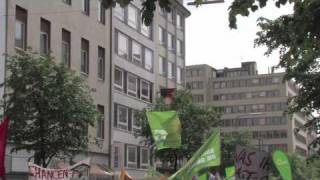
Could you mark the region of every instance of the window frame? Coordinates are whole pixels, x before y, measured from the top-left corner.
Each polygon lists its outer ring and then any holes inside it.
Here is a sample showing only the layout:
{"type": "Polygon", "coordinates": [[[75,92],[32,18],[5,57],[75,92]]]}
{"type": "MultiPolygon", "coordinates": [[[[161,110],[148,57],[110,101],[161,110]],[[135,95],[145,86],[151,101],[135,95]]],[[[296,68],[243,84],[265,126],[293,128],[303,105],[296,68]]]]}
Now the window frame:
{"type": "Polygon", "coordinates": [[[101,139],[105,139],[105,127],[104,129],[105,121],[105,112],[104,112],[105,110],[103,105],[97,105],[97,108],[100,113],[101,113],[101,117],[98,119],[97,124],[97,138],[101,139]],[[101,112],[100,109],[101,110],[103,110],[102,114],[101,112]]]}
{"type": "MultiPolygon", "coordinates": [[[[121,87],[120,85],[116,83],[115,78],[114,81],[114,86],[122,90],[124,89],[124,71],[119,69],[120,68],[115,68],[114,74],[115,72],[116,74],[116,70],[117,71],[121,72],[121,79],[122,83],[121,87]]],[[[115,74],[114,76],[116,77],[115,74]]]]}
{"type": "Polygon", "coordinates": [[[130,3],[127,7],[127,22],[128,26],[129,26],[137,30],[138,30],[138,24],[139,26],[138,17],[138,9],[134,6],[131,4],[130,3]],[[129,10],[135,10],[131,12],[134,12],[135,16],[134,15],[135,19],[133,21],[132,17],[133,19],[133,15],[131,18],[130,13],[131,11],[129,10]]]}
{"type": "Polygon", "coordinates": [[[124,129],[118,126],[120,125],[126,128],[123,130],[128,130],[129,126],[128,128],[129,118],[129,109],[126,107],[122,105],[118,104],[117,107],[117,128],[122,129],[124,129]],[[122,122],[120,119],[120,109],[125,110],[126,112],[126,122],[122,122]]]}
{"type": "Polygon", "coordinates": [[[105,48],[98,46],[98,58],[97,67],[98,65],[97,70],[97,75],[98,79],[103,80],[105,80],[105,48]],[[100,56],[100,49],[102,53],[102,56],[100,56]]]}
{"type": "Polygon", "coordinates": [[[143,46],[141,44],[134,40],[132,40],[131,45],[131,53],[132,53],[131,57],[131,61],[139,65],[142,65],[143,63],[143,54],[142,49],[143,51],[143,46]],[[134,45],[138,45],[135,47],[138,47],[140,51],[139,54],[140,52],[140,59],[136,58],[135,59],[134,52],[134,45]]]}
{"type": "Polygon", "coordinates": [[[27,48],[25,47],[26,45],[25,40],[26,42],[26,23],[18,19],[15,19],[15,37],[14,35],[15,42],[14,44],[16,48],[23,49],[27,48]],[[17,33],[16,34],[17,30],[17,24],[18,22],[20,26],[21,24],[21,31],[18,33],[21,33],[21,43],[22,47],[17,46],[16,40],[17,41],[16,37],[17,33]]]}
{"type": "Polygon", "coordinates": [[[122,7],[121,7],[119,3],[116,3],[116,6],[114,8],[114,13],[115,11],[114,15],[117,19],[124,22],[125,20],[125,9],[122,7]],[[121,13],[120,11],[121,9],[121,13]]]}
{"type": "Polygon", "coordinates": [[[97,18],[100,23],[105,25],[105,21],[106,19],[105,14],[106,16],[105,9],[103,6],[103,4],[102,0],[97,0],[97,18]]]}
{"type": "Polygon", "coordinates": [[[168,50],[173,51],[174,51],[174,45],[173,40],[174,38],[172,34],[168,32],[167,35],[167,46],[168,50]]]}
{"type": "Polygon", "coordinates": [[[128,59],[129,57],[129,37],[124,34],[120,32],[117,32],[117,55],[120,57],[124,59],[128,59]],[[125,42],[126,50],[124,51],[122,51],[120,47],[119,49],[120,45],[121,40],[120,42],[121,39],[119,38],[122,37],[127,40],[125,42]]]}
{"type": "Polygon", "coordinates": [[[153,62],[153,51],[147,48],[144,48],[144,68],[149,71],[153,72],[154,63],[153,62]],[[148,56],[147,57],[148,52],[150,56],[150,59],[149,59],[147,58],[148,56]],[[151,60],[150,61],[150,62],[148,61],[151,60]],[[150,63],[146,63],[148,62],[150,63]]]}
{"type": "Polygon", "coordinates": [[[137,167],[138,158],[137,155],[138,155],[137,152],[137,147],[132,145],[127,145],[127,148],[126,153],[127,153],[126,157],[127,167],[131,167],[129,166],[132,165],[136,167],[137,167]],[[135,156],[135,161],[129,161],[129,149],[132,148],[131,150],[134,150],[135,156]]]}
{"type": "Polygon", "coordinates": [[[173,79],[174,77],[172,69],[173,69],[173,63],[169,61],[168,60],[167,65],[168,69],[167,67],[168,72],[167,70],[167,75],[168,79],[173,79]],[[169,65],[170,63],[170,67],[169,65]]]}
{"type": "Polygon", "coordinates": [[[90,14],[90,0],[82,0],[81,3],[81,12],[86,15],[89,16],[90,14]]]}
{"type": "Polygon", "coordinates": [[[176,80],[177,78],[177,83],[180,84],[182,83],[182,68],[181,67],[177,67],[177,73],[176,80]],[[180,72],[179,73],[179,71],[180,71],[180,72]]]}
{"type": "Polygon", "coordinates": [[[141,147],[140,150],[140,165],[141,169],[147,169],[149,166],[150,162],[149,157],[149,153],[150,153],[148,148],[141,147]],[[146,157],[148,162],[146,163],[143,162],[143,156],[144,158],[143,153],[144,149],[147,153],[147,157],[146,157]]]}
{"type": "Polygon", "coordinates": [[[141,99],[146,101],[150,101],[150,92],[151,88],[150,86],[150,82],[149,82],[145,80],[141,79],[140,82],[140,97],[141,99]],[[147,95],[143,94],[143,85],[141,84],[145,83],[146,84],[148,88],[147,89],[148,94],[147,95]]]}
{"type": "Polygon", "coordinates": [[[62,0],[62,2],[66,4],[71,6],[72,4],[72,0],[62,0]]]}
{"type": "Polygon", "coordinates": [[[137,97],[138,95],[138,77],[130,73],[127,73],[127,94],[128,94],[132,96],[137,97]],[[131,77],[135,78],[136,90],[134,91],[129,88],[129,77],[131,77]]]}

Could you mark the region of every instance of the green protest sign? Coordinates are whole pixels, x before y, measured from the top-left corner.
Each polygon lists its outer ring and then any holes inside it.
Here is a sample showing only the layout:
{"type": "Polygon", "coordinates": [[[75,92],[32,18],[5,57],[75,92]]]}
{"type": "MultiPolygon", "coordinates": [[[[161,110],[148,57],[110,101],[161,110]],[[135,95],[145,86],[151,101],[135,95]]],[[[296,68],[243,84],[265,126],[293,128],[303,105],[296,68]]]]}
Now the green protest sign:
{"type": "Polygon", "coordinates": [[[220,134],[220,130],[216,129],[215,130],[214,132],[206,141],[193,156],[186,164],[186,165],[168,179],[171,180],[191,180],[192,176],[192,175],[196,175],[199,171],[200,170],[208,167],[219,166],[221,163],[221,145],[220,134]]]}
{"type": "Polygon", "coordinates": [[[292,173],[290,163],[286,154],[281,150],[275,150],[272,154],[272,159],[275,166],[279,172],[283,180],[292,180],[292,173]]]}
{"type": "Polygon", "coordinates": [[[151,129],[152,135],[156,145],[158,151],[159,150],[169,148],[180,148],[181,144],[181,126],[180,121],[176,112],[174,111],[167,111],[163,112],[147,112],[147,116],[149,125],[151,129]]]}

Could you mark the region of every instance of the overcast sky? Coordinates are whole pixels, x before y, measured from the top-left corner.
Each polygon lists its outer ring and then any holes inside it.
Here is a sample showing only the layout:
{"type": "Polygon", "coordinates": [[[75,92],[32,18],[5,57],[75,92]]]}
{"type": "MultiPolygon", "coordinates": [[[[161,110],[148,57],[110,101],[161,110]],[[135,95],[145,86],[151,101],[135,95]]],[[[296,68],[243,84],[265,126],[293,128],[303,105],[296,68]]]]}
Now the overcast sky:
{"type": "Polygon", "coordinates": [[[274,0],[267,7],[252,14],[248,17],[242,17],[238,18],[238,30],[231,30],[228,26],[228,8],[233,0],[225,0],[226,2],[222,4],[216,4],[204,5],[198,8],[187,6],[192,15],[186,20],[186,65],[201,64],[207,64],[219,69],[225,67],[239,67],[242,61],[256,61],[258,66],[259,73],[268,73],[268,67],[276,65],[279,61],[278,52],[269,57],[264,56],[263,54],[266,48],[253,48],[253,42],[256,36],[256,32],[259,30],[257,26],[257,19],[262,16],[273,19],[283,14],[287,14],[292,12],[292,6],[288,5],[279,9],[274,6],[274,0]]]}

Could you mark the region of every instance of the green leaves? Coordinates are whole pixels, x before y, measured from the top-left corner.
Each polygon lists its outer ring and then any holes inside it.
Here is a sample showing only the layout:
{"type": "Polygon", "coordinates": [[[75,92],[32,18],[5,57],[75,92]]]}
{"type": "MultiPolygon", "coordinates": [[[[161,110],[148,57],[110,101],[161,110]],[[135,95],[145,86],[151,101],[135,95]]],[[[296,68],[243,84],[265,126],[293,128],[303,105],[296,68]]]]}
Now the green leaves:
{"type": "Polygon", "coordinates": [[[88,136],[88,126],[93,125],[96,115],[96,111],[88,89],[83,80],[68,69],[63,65],[56,65],[53,61],[51,57],[40,57],[37,53],[29,51],[17,51],[17,54],[9,57],[7,67],[10,73],[6,82],[6,86],[9,90],[5,95],[7,100],[5,114],[10,117],[9,140],[14,146],[13,151],[22,150],[35,151],[35,162],[40,165],[46,166],[50,161],[53,156],[64,154],[72,154],[76,150],[82,150],[87,148],[88,136]]]}

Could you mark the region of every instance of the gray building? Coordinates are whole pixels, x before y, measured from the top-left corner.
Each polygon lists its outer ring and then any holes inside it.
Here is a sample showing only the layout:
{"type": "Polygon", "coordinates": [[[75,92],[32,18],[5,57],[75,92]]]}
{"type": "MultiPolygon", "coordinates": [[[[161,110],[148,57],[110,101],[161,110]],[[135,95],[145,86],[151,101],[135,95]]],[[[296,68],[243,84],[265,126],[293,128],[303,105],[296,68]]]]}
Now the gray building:
{"type": "MultiPolygon", "coordinates": [[[[152,25],[148,28],[141,23],[141,1],[132,1],[128,7],[122,8],[118,5],[112,9],[104,10],[100,0],[30,0],[26,1],[20,0],[0,0],[0,83],[4,82],[6,54],[14,54],[16,49],[25,49],[30,46],[41,54],[51,53],[57,63],[63,62],[72,70],[83,77],[91,88],[93,98],[98,110],[104,115],[94,126],[89,128],[89,134],[90,140],[88,152],[77,156],[75,160],[80,160],[86,157],[91,157],[91,163],[104,167],[112,168],[118,173],[121,167],[125,167],[133,177],[143,177],[150,163],[149,156],[149,149],[141,145],[140,139],[134,136],[134,130],[139,129],[135,124],[134,113],[151,105],[159,94],[160,88],[183,88],[185,82],[184,78],[185,70],[185,18],[191,14],[182,6],[182,1],[170,0],[174,11],[167,13],[157,7],[152,25]]],[[[23,151],[13,154],[7,153],[6,158],[7,174],[13,174],[12,178],[22,179],[18,174],[25,175],[27,171],[27,160],[31,154],[23,151]]],[[[6,88],[0,88],[1,97],[6,88]]]]}
{"type": "Polygon", "coordinates": [[[186,75],[187,83],[187,88],[190,89],[193,95],[193,101],[205,106],[216,106],[222,113],[222,131],[225,133],[230,133],[241,130],[248,131],[252,134],[252,145],[266,151],[271,151],[276,148],[280,148],[288,152],[295,152],[305,156],[308,154],[308,150],[307,145],[310,140],[309,136],[306,131],[301,131],[295,136],[293,132],[294,128],[303,126],[306,121],[306,117],[301,113],[297,113],[290,115],[283,113],[288,109],[287,104],[288,98],[294,96],[297,92],[297,88],[291,81],[283,81],[284,73],[258,74],[256,62],[243,62],[239,68],[233,68],[215,69],[207,65],[196,65],[188,66],[186,75]]]}

